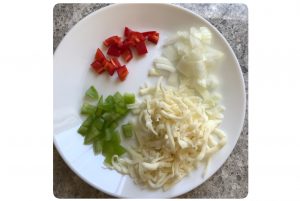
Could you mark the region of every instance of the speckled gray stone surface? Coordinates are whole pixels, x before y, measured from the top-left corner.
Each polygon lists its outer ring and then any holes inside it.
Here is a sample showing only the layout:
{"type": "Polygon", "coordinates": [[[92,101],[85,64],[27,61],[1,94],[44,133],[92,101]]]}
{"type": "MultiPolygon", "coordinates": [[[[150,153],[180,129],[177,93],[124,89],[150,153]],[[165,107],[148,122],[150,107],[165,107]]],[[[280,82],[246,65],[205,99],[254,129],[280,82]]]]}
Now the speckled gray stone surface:
{"type": "MultiPolygon", "coordinates": [[[[235,148],[226,162],[213,176],[200,186],[178,198],[243,198],[247,196],[248,192],[248,108],[247,110],[243,130],[235,148]]],[[[248,101],[248,10],[246,5],[242,4],[178,4],[205,18],[221,32],[227,40],[233,49],[239,61],[244,77],[248,101]]],[[[56,197],[61,198],[111,198],[111,196],[97,190],[87,184],[76,175],[70,169],[64,162],[54,147],[53,148],[53,192],[56,197]]],[[[80,20],[92,12],[108,5],[109,4],[58,4],[54,7],[53,14],[53,52],[62,39],[71,28],[80,20]]]]}

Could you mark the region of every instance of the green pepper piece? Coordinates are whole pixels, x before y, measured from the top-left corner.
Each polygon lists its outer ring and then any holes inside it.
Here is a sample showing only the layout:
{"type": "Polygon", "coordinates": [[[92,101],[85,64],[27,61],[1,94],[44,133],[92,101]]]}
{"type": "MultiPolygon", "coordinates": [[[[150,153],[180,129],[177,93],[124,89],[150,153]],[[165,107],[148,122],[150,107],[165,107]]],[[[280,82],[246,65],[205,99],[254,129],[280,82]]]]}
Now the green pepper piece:
{"type": "Polygon", "coordinates": [[[119,156],[125,153],[126,151],[126,149],[122,146],[118,144],[119,145],[115,145],[114,148],[114,154],[115,154],[119,156]]]}
{"type": "Polygon", "coordinates": [[[104,120],[100,117],[96,119],[93,124],[98,130],[101,130],[102,129],[104,124],[104,120]]]}
{"type": "Polygon", "coordinates": [[[93,149],[95,154],[100,154],[102,150],[103,145],[103,141],[98,139],[94,141],[93,145],[93,149]]]}
{"type": "Polygon", "coordinates": [[[110,122],[119,120],[122,116],[120,114],[113,112],[107,112],[109,113],[104,113],[103,115],[103,119],[106,121],[110,122]]]}
{"type": "Polygon", "coordinates": [[[114,106],[114,102],[113,98],[114,100],[113,96],[109,95],[105,100],[104,104],[103,105],[103,110],[109,112],[113,110],[114,106]]]}
{"type": "Polygon", "coordinates": [[[91,115],[95,114],[95,113],[97,109],[97,107],[88,103],[84,103],[82,107],[81,108],[81,114],[91,115]]]}
{"type": "Polygon", "coordinates": [[[109,103],[113,104],[114,103],[114,99],[112,95],[111,95],[107,96],[107,98],[105,99],[105,103],[109,103]]]}
{"type": "Polygon", "coordinates": [[[102,105],[103,111],[109,112],[113,110],[114,108],[114,104],[110,102],[107,102],[103,103],[103,107],[102,105]]]}
{"type": "Polygon", "coordinates": [[[85,96],[91,98],[93,100],[98,100],[99,96],[97,91],[94,86],[92,86],[86,91],[85,96]]]}
{"type": "Polygon", "coordinates": [[[126,149],[120,145],[119,144],[115,144],[107,142],[105,142],[103,148],[103,152],[102,152],[105,157],[105,161],[104,162],[108,164],[112,164],[112,157],[113,155],[117,155],[119,156],[125,153],[126,151],[126,149]]]}
{"type": "Polygon", "coordinates": [[[125,105],[120,104],[116,104],[115,107],[115,111],[121,115],[121,116],[125,116],[128,112],[129,111],[126,105],[124,104],[125,105]]]}
{"type": "Polygon", "coordinates": [[[89,128],[84,126],[80,126],[79,130],[78,128],[78,133],[82,135],[83,136],[85,136],[88,132],[89,128]]]}
{"type": "Polygon", "coordinates": [[[102,116],[104,120],[108,122],[112,121],[112,116],[110,112],[107,112],[102,115],[102,116]]]}
{"type": "Polygon", "coordinates": [[[99,135],[100,135],[100,132],[96,127],[92,126],[90,130],[87,135],[86,135],[84,140],[84,144],[89,144],[93,143],[94,138],[99,135]]]}
{"type": "Polygon", "coordinates": [[[114,98],[115,108],[116,112],[121,113],[117,111],[117,109],[122,108],[127,108],[126,105],[124,98],[119,92],[117,92],[114,94],[114,98]]]}
{"type": "Polygon", "coordinates": [[[94,116],[89,116],[82,124],[82,126],[89,127],[91,126],[94,120],[94,116]]]}
{"type": "Polygon", "coordinates": [[[104,162],[107,164],[113,165],[112,164],[112,156],[114,155],[111,154],[109,154],[105,156],[105,158],[104,162]]]}
{"type": "Polygon", "coordinates": [[[112,137],[112,131],[113,133],[112,129],[108,128],[106,129],[105,130],[105,135],[104,140],[106,141],[110,141],[112,137]]]}
{"type": "Polygon", "coordinates": [[[104,141],[103,146],[102,152],[105,157],[105,161],[104,162],[111,165],[112,163],[112,157],[114,153],[113,146],[109,143],[105,142],[104,141]]]}
{"type": "Polygon", "coordinates": [[[104,156],[111,155],[113,154],[113,147],[111,143],[107,142],[104,141],[103,143],[103,147],[102,152],[104,156]]]}
{"type": "Polygon", "coordinates": [[[124,95],[124,99],[126,104],[131,104],[135,103],[135,95],[132,93],[125,93],[124,95]]]}
{"type": "Polygon", "coordinates": [[[115,122],[111,122],[113,123],[109,124],[109,128],[113,130],[115,130],[118,126],[119,125],[115,122]]]}
{"type": "Polygon", "coordinates": [[[122,95],[118,92],[116,92],[113,97],[114,98],[114,102],[117,103],[124,102],[124,99],[122,95]]]}
{"type": "Polygon", "coordinates": [[[93,116],[89,116],[82,124],[78,130],[78,134],[79,133],[83,136],[84,136],[88,133],[89,129],[92,124],[94,120],[93,116]]]}
{"type": "Polygon", "coordinates": [[[127,124],[122,125],[122,129],[124,137],[128,138],[131,137],[132,137],[133,133],[133,128],[132,124],[129,123],[127,124]]]}
{"type": "Polygon", "coordinates": [[[120,143],[121,141],[119,133],[117,131],[113,131],[112,134],[110,142],[114,144],[115,145],[121,144],[120,143]]]}
{"type": "Polygon", "coordinates": [[[104,105],[103,100],[103,96],[101,95],[97,105],[97,108],[96,115],[99,116],[102,114],[103,110],[103,103],[104,105]]]}

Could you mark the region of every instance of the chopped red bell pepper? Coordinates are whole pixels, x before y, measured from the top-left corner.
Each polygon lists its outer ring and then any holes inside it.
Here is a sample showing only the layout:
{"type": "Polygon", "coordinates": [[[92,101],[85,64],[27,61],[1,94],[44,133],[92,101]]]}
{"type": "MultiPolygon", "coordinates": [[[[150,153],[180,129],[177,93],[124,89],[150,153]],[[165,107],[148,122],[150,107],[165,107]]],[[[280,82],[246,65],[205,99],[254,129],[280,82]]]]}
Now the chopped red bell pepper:
{"type": "Polygon", "coordinates": [[[140,42],[136,44],[136,48],[137,52],[139,55],[143,55],[147,53],[148,52],[146,46],[145,42],[144,41],[140,41],[140,42]]]}
{"type": "Polygon", "coordinates": [[[124,81],[126,78],[128,74],[128,70],[125,65],[117,69],[118,76],[121,81],[124,81]]]}
{"type": "Polygon", "coordinates": [[[108,55],[113,56],[119,57],[121,55],[121,51],[119,47],[115,44],[114,44],[110,46],[107,52],[108,55]]]}
{"type": "Polygon", "coordinates": [[[111,62],[107,61],[104,66],[105,68],[111,76],[113,75],[116,69],[116,68],[111,62]]]}
{"type": "Polygon", "coordinates": [[[131,32],[133,32],[130,28],[126,27],[125,26],[124,33],[125,37],[128,37],[131,32]]]}
{"type": "Polygon", "coordinates": [[[150,34],[148,37],[148,41],[153,42],[151,43],[157,44],[159,39],[159,33],[157,32],[153,34],[150,34]]]}
{"type": "Polygon", "coordinates": [[[125,39],[122,43],[122,44],[119,48],[121,55],[128,49],[131,47],[133,47],[133,43],[127,39],[125,39]]]}
{"type": "Polygon", "coordinates": [[[120,62],[116,57],[122,56],[125,61],[128,62],[133,58],[132,49],[130,48],[136,48],[137,54],[142,55],[146,54],[148,52],[145,41],[146,39],[151,42],[157,44],[159,37],[159,33],[155,31],[140,32],[134,31],[127,27],[125,27],[124,32],[125,39],[123,40],[117,35],[107,38],[103,43],[108,49],[106,54],[114,57],[110,58],[106,58],[102,51],[98,48],[95,55],[94,61],[91,65],[94,71],[100,74],[106,71],[112,76],[116,70],[121,81],[125,80],[128,74],[128,70],[125,65],[121,66],[120,62]]]}
{"type": "Polygon", "coordinates": [[[149,31],[145,32],[142,32],[142,33],[144,37],[148,37],[150,35],[157,33],[156,31],[149,31]]]}
{"type": "Polygon", "coordinates": [[[95,55],[95,60],[100,62],[102,64],[105,59],[106,61],[106,59],[102,51],[98,48],[95,55]]]}
{"type": "Polygon", "coordinates": [[[118,36],[113,36],[108,38],[102,43],[107,47],[108,47],[112,45],[119,45],[121,41],[121,38],[118,36]]]}
{"type": "Polygon", "coordinates": [[[145,41],[145,38],[142,33],[138,32],[131,32],[128,37],[128,39],[134,43],[134,44],[138,43],[142,41],[145,41]]]}
{"type": "Polygon", "coordinates": [[[125,39],[123,42],[121,49],[123,48],[124,50],[130,47],[133,47],[135,44],[135,42],[128,39],[125,39]]]}
{"type": "Polygon", "coordinates": [[[114,57],[110,59],[110,62],[117,68],[121,67],[121,65],[117,58],[115,57],[114,57]]]}
{"type": "Polygon", "coordinates": [[[123,53],[122,55],[123,59],[127,62],[129,62],[133,57],[133,56],[131,51],[128,47],[123,53]]]}
{"type": "Polygon", "coordinates": [[[105,70],[105,68],[99,61],[95,60],[91,65],[92,68],[99,74],[103,73],[105,70]]]}

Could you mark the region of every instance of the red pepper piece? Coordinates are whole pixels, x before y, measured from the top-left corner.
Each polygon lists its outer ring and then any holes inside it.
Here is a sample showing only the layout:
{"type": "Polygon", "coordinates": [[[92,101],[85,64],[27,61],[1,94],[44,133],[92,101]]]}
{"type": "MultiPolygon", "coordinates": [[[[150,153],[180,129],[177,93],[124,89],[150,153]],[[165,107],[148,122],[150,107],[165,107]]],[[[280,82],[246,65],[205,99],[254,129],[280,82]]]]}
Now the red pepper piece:
{"type": "Polygon", "coordinates": [[[115,57],[114,57],[110,59],[110,62],[117,68],[121,67],[121,65],[117,58],[115,57]]]}
{"type": "Polygon", "coordinates": [[[107,47],[108,47],[112,45],[117,45],[121,42],[121,38],[118,36],[112,36],[108,38],[102,43],[107,47]]]}
{"type": "Polygon", "coordinates": [[[119,48],[121,55],[128,49],[131,47],[133,47],[133,43],[127,39],[125,39],[122,43],[122,44],[119,48]]]}
{"type": "Polygon", "coordinates": [[[131,32],[133,32],[130,28],[126,27],[125,26],[124,32],[124,36],[127,37],[128,37],[131,32]]]}
{"type": "Polygon", "coordinates": [[[99,74],[103,73],[105,70],[105,68],[99,61],[95,60],[91,65],[92,68],[99,74]]]}
{"type": "Polygon", "coordinates": [[[117,69],[118,76],[121,81],[124,81],[126,78],[128,74],[128,70],[125,65],[117,69]]]}
{"type": "Polygon", "coordinates": [[[106,61],[106,59],[102,51],[98,48],[95,55],[95,60],[100,62],[102,64],[105,59],[106,61]]]}
{"type": "Polygon", "coordinates": [[[105,68],[111,76],[113,75],[116,69],[116,67],[110,62],[108,60],[105,64],[104,68],[105,66],[105,68]]]}
{"type": "Polygon", "coordinates": [[[157,32],[148,36],[148,41],[153,42],[151,43],[157,44],[159,39],[159,33],[157,32]]]}
{"type": "Polygon", "coordinates": [[[138,32],[131,32],[128,37],[130,41],[131,41],[135,44],[136,44],[142,41],[145,41],[145,38],[142,33],[138,32]]]}
{"type": "Polygon", "coordinates": [[[149,31],[145,32],[142,32],[142,33],[144,37],[148,37],[150,35],[157,33],[156,31],[149,31]]]}
{"type": "Polygon", "coordinates": [[[122,56],[125,61],[128,62],[133,58],[132,51],[128,48],[123,52],[122,56]]]}
{"type": "Polygon", "coordinates": [[[135,44],[135,42],[128,39],[125,39],[123,42],[122,47],[124,50],[130,47],[133,47],[135,44]]]}
{"type": "Polygon", "coordinates": [[[121,51],[119,47],[115,44],[114,44],[110,46],[107,52],[108,55],[119,57],[121,55],[121,51]]]}
{"type": "Polygon", "coordinates": [[[137,52],[139,55],[143,55],[147,53],[148,52],[146,46],[145,42],[144,41],[140,41],[140,42],[136,44],[136,48],[137,52]]]}

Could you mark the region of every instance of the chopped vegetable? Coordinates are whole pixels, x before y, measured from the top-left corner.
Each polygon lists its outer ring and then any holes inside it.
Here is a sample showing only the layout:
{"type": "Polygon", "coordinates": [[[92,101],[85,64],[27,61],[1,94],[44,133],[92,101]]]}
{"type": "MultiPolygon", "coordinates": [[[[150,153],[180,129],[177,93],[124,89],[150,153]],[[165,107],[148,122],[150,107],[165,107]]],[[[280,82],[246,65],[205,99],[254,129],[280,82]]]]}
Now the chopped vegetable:
{"type": "MultiPolygon", "coordinates": [[[[95,154],[99,154],[102,152],[105,157],[105,161],[108,165],[112,165],[112,157],[116,155],[119,156],[126,152],[125,148],[120,145],[121,141],[120,136],[117,130],[116,130],[119,124],[119,121],[127,115],[129,110],[127,107],[127,105],[135,102],[135,98],[133,94],[127,93],[123,95],[117,91],[114,95],[108,95],[104,101],[101,95],[96,106],[89,103],[84,103],[81,109],[81,113],[89,116],[87,118],[78,129],[78,133],[84,137],[84,144],[92,144],[93,148],[95,154]]],[[[92,86],[87,90],[86,94],[91,95],[96,98],[96,93],[98,98],[98,93],[96,89],[92,86]]],[[[117,59],[111,59],[115,65],[119,65],[117,59]]]]}
{"type": "Polygon", "coordinates": [[[112,132],[114,132],[114,131],[108,128],[106,129],[105,130],[105,135],[104,140],[106,141],[110,141],[112,137],[112,132]]]}
{"type": "Polygon", "coordinates": [[[122,146],[121,145],[116,143],[114,147],[114,156],[115,154],[119,156],[125,153],[126,151],[126,149],[122,146]]]}
{"type": "Polygon", "coordinates": [[[125,80],[128,74],[128,68],[127,70],[126,66],[123,66],[117,69],[117,71],[118,75],[120,80],[123,81],[125,80]]]}
{"type": "Polygon", "coordinates": [[[113,75],[116,69],[116,67],[110,62],[106,62],[104,68],[105,66],[105,68],[111,77],[113,75]]]}
{"type": "Polygon", "coordinates": [[[148,41],[153,42],[151,43],[157,44],[159,39],[159,33],[156,32],[152,34],[149,34],[148,39],[148,41]]]}
{"type": "Polygon", "coordinates": [[[115,44],[113,45],[111,45],[108,50],[107,53],[108,55],[118,57],[121,55],[121,51],[119,47],[115,44]]]}
{"type": "Polygon", "coordinates": [[[114,144],[120,144],[121,140],[120,136],[118,132],[115,131],[111,133],[111,142],[114,144]]]}
{"type": "Polygon", "coordinates": [[[186,78],[190,80],[185,82],[189,82],[190,87],[198,91],[201,89],[212,89],[216,87],[218,83],[211,74],[211,72],[214,68],[221,60],[223,56],[222,52],[212,47],[212,34],[208,28],[204,27],[197,28],[191,27],[189,31],[178,31],[175,37],[171,40],[164,46],[163,53],[163,57],[160,57],[154,60],[154,68],[150,72],[157,72],[156,75],[162,75],[162,71],[167,72],[168,79],[168,83],[176,86],[179,82],[178,77],[174,73],[175,71],[180,74],[182,79],[186,78]]]}
{"type": "MultiPolygon", "coordinates": [[[[126,77],[128,73],[128,71],[125,65],[123,66],[121,66],[120,62],[119,61],[116,57],[110,58],[110,60],[107,60],[104,56],[101,50],[98,48],[95,55],[95,59],[93,63],[91,65],[94,70],[95,71],[99,74],[104,73],[102,72],[107,71],[111,77],[114,74],[115,70],[122,67],[121,72],[122,72],[121,77],[119,75],[119,77],[122,81],[125,80],[126,77]],[[127,71],[127,72],[125,71],[126,69],[127,71]]],[[[116,56],[120,56],[121,52],[116,45],[113,45],[109,47],[108,54],[110,54],[116,56]]],[[[130,49],[127,49],[124,53],[123,51],[123,56],[127,57],[124,59],[127,61],[129,61],[132,57],[132,55],[130,49]]]]}
{"type": "Polygon", "coordinates": [[[122,127],[123,135],[127,138],[132,137],[133,133],[133,128],[132,124],[128,123],[129,124],[122,125],[122,127]]]}
{"type": "Polygon", "coordinates": [[[93,126],[92,125],[90,130],[85,137],[84,142],[84,144],[92,144],[94,140],[95,137],[100,135],[100,131],[95,127],[93,126]]]}
{"type": "MultiPolygon", "coordinates": [[[[125,62],[129,63],[128,62],[132,60],[133,56],[132,52],[132,48],[136,49],[138,55],[144,55],[148,52],[145,41],[147,39],[151,42],[157,44],[159,39],[159,33],[155,31],[140,32],[134,31],[127,27],[125,27],[124,32],[124,40],[119,36],[115,35],[108,38],[103,41],[104,46],[108,47],[107,51],[107,55],[114,57],[122,56],[125,62]]],[[[117,61],[112,58],[110,59],[105,57],[102,51],[98,48],[95,55],[94,60],[91,66],[97,74],[101,74],[106,71],[112,76],[116,70],[121,81],[125,80],[128,74],[128,70],[126,66],[120,64],[118,60],[117,61]]]]}
{"type": "Polygon", "coordinates": [[[129,35],[132,31],[130,28],[126,27],[125,26],[124,32],[124,36],[126,37],[130,36],[129,35]]]}
{"type": "Polygon", "coordinates": [[[148,52],[146,46],[145,42],[143,41],[141,41],[137,43],[136,46],[137,53],[140,55],[143,55],[147,53],[148,52]]]}
{"type": "Polygon", "coordinates": [[[118,36],[113,36],[108,38],[102,43],[107,47],[108,47],[112,45],[119,45],[121,41],[121,38],[118,36]]]}
{"type": "Polygon", "coordinates": [[[132,93],[125,93],[124,96],[124,100],[126,104],[133,104],[135,101],[135,95],[132,93]]]}
{"type": "Polygon", "coordinates": [[[79,133],[84,136],[88,133],[89,129],[91,126],[93,122],[94,118],[91,116],[89,116],[82,124],[78,130],[78,134],[79,133]]]}
{"type": "Polygon", "coordinates": [[[130,47],[134,47],[135,46],[135,42],[127,38],[123,41],[122,47],[121,45],[120,50],[121,48],[122,52],[126,50],[126,49],[130,49],[130,47]]]}
{"type": "Polygon", "coordinates": [[[123,59],[127,62],[129,62],[133,57],[133,56],[131,51],[128,47],[123,53],[122,55],[123,59]]]}
{"type": "Polygon", "coordinates": [[[134,46],[138,43],[142,41],[145,41],[145,38],[142,33],[134,31],[135,32],[130,32],[128,37],[130,41],[132,41],[134,46]]]}
{"type": "Polygon", "coordinates": [[[113,58],[111,58],[110,61],[113,65],[117,68],[121,67],[121,65],[117,58],[115,57],[113,58]]]}
{"type": "Polygon", "coordinates": [[[84,103],[81,108],[81,114],[91,115],[95,113],[97,109],[97,107],[88,103],[84,103]]]}
{"type": "Polygon", "coordinates": [[[94,125],[98,130],[102,130],[102,129],[104,125],[104,119],[101,117],[97,117],[99,118],[95,119],[93,123],[94,125]]]}
{"type": "Polygon", "coordinates": [[[95,154],[100,154],[102,150],[103,145],[103,141],[99,139],[96,139],[93,143],[93,149],[95,154]]]}
{"type": "Polygon", "coordinates": [[[156,33],[158,32],[155,31],[146,31],[148,32],[144,32],[142,33],[144,37],[147,37],[156,33]]]}
{"type": "Polygon", "coordinates": [[[101,63],[102,65],[103,63],[106,59],[102,51],[98,48],[95,55],[95,61],[97,61],[101,63]]]}
{"type": "Polygon", "coordinates": [[[102,94],[99,100],[97,105],[96,116],[100,116],[102,114],[103,110],[103,97],[102,94]]]}
{"type": "Polygon", "coordinates": [[[79,130],[78,128],[78,133],[79,133],[84,136],[88,133],[88,129],[90,128],[84,126],[80,126],[79,130]]]}
{"type": "Polygon", "coordinates": [[[92,67],[95,71],[96,72],[99,74],[103,73],[105,70],[105,68],[99,61],[95,60],[91,65],[92,67]]]}
{"type": "Polygon", "coordinates": [[[94,86],[92,86],[86,91],[85,95],[88,97],[89,97],[94,100],[98,100],[99,96],[97,91],[94,86]]]}

